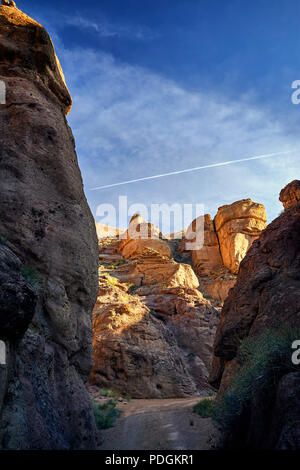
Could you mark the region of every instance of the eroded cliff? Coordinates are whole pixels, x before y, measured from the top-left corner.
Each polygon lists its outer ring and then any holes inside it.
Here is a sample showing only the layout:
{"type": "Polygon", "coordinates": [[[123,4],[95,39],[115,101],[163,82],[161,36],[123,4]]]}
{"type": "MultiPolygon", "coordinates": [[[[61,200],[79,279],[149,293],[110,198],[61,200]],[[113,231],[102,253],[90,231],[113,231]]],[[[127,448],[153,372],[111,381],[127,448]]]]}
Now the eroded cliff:
{"type": "MultiPolygon", "coordinates": [[[[0,105],[0,205],[1,209],[0,232],[6,264],[11,259],[8,276],[15,279],[18,270],[20,292],[27,293],[28,304],[15,311],[14,324],[21,322],[20,334],[15,337],[4,335],[0,326],[0,332],[7,345],[6,383],[1,392],[0,447],[6,449],[52,449],[95,448],[96,432],[92,408],[85,386],[92,365],[91,316],[97,293],[98,248],[94,222],[84,195],[81,176],[77,161],[73,136],[65,117],[71,106],[71,100],[51,40],[43,27],[13,6],[0,6],[0,46],[1,50],[0,79],[6,84],[6,104],[0,105]]],[[[19,293],[10,290],[5,309],[1,303],[1,325],[5,323],[16,296],[20,304],[19,293]]],[[[5,275],[2,262],[0,280],[5,275]]]]}
{"type": "MultiPolygon", "coordinates": [[[[299,393],[299,366],[292,361],[293,342],[299,340],[300,321],[300,206],[298,197],[299,181],[294,181],[281,191],[280,198],[286,210],[268,226],[253,244],[241,264],[236,284],[225,301],[216,335],[214,346],[214,358],[210,381],[216,386],[220,387],[220,396],[229,391],[237,379],[243,374],[245,383],[245,371],[242,367],[245,355],[241,359],[241,344],[245,339],[256,348],[250,353],[257,358],[252,371],[247,371],[249,384],[257,384],[253,392],[247,399],[246,413],[241,413],[233,433],[230,445],[240,447],[256,448],[299,449],[300,443],[300,430],[299,425],[300,409],[296,398],[299,393]],[[263,386],[268,376],[272,376],[268,386],[263,386]]],[[[240,398],[243,383],[240,379],[237,397],[240,398]]]]}

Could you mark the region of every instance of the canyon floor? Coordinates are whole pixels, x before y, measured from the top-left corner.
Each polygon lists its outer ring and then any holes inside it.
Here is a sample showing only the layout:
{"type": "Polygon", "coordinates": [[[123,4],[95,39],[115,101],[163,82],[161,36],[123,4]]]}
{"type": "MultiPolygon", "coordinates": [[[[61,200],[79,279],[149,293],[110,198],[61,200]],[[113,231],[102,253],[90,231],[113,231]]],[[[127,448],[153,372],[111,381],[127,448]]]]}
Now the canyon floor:
{"type": "Polygon", "coordinates": [[[218,432],[210,419],[204,419],[193,413],[193,406],[199,402],[199,397],[182,399],[133,399],[126,404],[121,404],[117,406],[122,412],[121,416],[117,421],[114,427],[100,432],[103,440],[99,450],[208,450],[213,448],[217,439],[218,432]]]}

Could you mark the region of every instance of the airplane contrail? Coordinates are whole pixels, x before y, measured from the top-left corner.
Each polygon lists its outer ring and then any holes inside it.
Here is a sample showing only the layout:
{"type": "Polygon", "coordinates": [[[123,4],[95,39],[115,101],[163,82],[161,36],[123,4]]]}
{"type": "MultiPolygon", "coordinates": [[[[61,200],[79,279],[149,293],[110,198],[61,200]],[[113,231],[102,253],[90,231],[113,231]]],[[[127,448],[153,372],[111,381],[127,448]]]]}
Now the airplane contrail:
{"type": "Polygon", "coordinates": [[[95,191],[119,186],[128,184],[160,178],[175,175],[196,171],[204,169],[225,166],[237,163],[248,161],[261,159],[291,153],[296,150],[288,150],[290,151],[285,151],[256,156],[246,158],[242,159],[227,161],[228,162],[215,163],[208,165],[201,166],[188,169],[175,171],[167,173],[135,179],[117,183],[91,188],[91,191],[95,191]]]}

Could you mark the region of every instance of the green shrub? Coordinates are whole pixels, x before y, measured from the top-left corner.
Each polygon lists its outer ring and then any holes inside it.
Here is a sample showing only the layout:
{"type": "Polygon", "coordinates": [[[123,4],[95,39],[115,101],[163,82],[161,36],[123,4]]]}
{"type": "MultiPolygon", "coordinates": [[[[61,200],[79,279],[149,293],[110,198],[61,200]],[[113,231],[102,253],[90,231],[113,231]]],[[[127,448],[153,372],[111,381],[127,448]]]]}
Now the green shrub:
{"type": "Polygon", "coordinates": [[[195,405],[193,409],[194,413],[198,414],[199,415],[203,418],[207,418],[212,417],[214,402],[212,399],[204,399],[195,405]]]}
{"type": "Polygon", "coordinates": [[[118,287],[120,283],[120,281],[116,278],[111,276],[107,273],[106,272],[103,276],[106,280],[107,284],[112,286],[113,287],[118,287]]]}
{"type": "Polygon", "coordinates": [[[25,280],[34,288],[38,290],[41,288],[42,282],[40,277],[38,273],[32,268],[25,266],[24,265],[21,269],[21,273],[25,280]]]}
{"type": "Polygon", "coordinates": [[[125,283],[128,287],[128,292],[130,295],[134,295],[134,292],[138,289],[139,289],[140,286],[137,285],[132,283],[125,283]]]}
{"type": "Polygon", "coordinates": [[[128,261],[124,259],[121,259],[115,264],[106,263],[105,261],[100,261],[99,264],[107,269],[113,270],[117,269],[118,266],[121,266],[127,263],[128,263],[128,261]]]}
{"type": "Polygon", "coordinates": [[[210,416],[220,425],[223,430],[230,432],[242,415],[246,413],[250,408],[253,397],[258,392],[266,393],[266,399],[270,390],[276,390],[276,386],[284,374],[300,369],[291,362],[292,351],[291,346],[294,340],[300,337],[300,329],[289,326],[284,326],[278,329],[270,329],[259,335],[254,337],[247,337],[241,343],[236,360],[240,367],[238,372],[225,392],[214,400],[204,400],[196,406],[198,414],[206,414],[210,416]]]}
{"type": "Polygon", "coordinates": [[[125,259],[122,259],[118,261],[117,266],[121,266],[128,263],[129,262],[125,259]]]}
{"type": "Polygon", "coordinates": [[[121,411],[116,408],[116,400],[110,400],[103,404],[104,405],[100,405],[94,401],[94,413],[95,419],[98,429],[107,429],[113,427],[117,418],[121,415],[121,411]]]}
{"type": "Polygon", "coordinates": [[[29,328],[32,332],[37,333],[39,333],[39,330],[37,326],[36,326],[32,323],[29,324],[29,328]]]}
{"type": "Polygon", "coordinates": [[[120,395],[120,393],[112,389],[108,388],[103,388],[99,390],[101,391],[100,392],[101,396],[106,397],[118,398],[120,395]]]}
{"type": "Polygon", "coordinates": [[[0,235],[0,245],[6,246],[5,245],[7,244],[7,240],[4,236],[0,235]]]}

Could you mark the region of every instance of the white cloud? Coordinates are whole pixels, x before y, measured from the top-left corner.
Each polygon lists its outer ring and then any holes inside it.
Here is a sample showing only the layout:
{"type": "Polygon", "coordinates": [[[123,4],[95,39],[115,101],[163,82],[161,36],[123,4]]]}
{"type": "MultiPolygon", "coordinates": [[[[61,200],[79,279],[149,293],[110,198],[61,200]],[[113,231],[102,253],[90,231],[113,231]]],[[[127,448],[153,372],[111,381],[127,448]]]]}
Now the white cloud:
{"type": "Polygon", "coordinates": [[[70,25],[86,31],[92,32],[103,38],[110,38],[114,37],[145,41],[156,39],[159,35],[149,28],[142,26],[134,27],[129,25],[112,23],[107,20],[104,16],[99,17],[99,13],[97,14],[98,18],[97,20],[92,20],[78,13],[74,16],[66,16],[64,19],[64,24],[70,25]]]}

